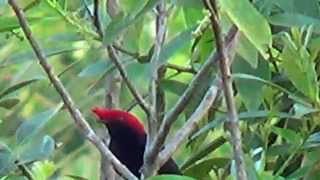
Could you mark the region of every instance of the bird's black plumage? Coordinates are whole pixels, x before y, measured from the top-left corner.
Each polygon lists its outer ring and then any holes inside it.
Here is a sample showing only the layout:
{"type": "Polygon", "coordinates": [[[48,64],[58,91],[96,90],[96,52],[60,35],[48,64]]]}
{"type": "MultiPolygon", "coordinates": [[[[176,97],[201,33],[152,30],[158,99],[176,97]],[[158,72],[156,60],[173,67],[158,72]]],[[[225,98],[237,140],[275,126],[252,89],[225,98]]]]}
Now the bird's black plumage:
{"type": "MultiPolygon", "coordinates": [[[[109,131],[111,139],[110,144],[110,149],[114,154],[123,164],[127,166],[130,171],[137,176],[140,177],[140,170],[143,163],[143,157],[146,144],[146,134],[142,124],[137,118],[130,113],[118,110],[101,108],[96,108],[92,110],[98,117],[107,127],[109,131]]],[[[160,169],[158,172],[160,174],[181,174],[180,170],[174,160],[171,157],[160,169]]]]}

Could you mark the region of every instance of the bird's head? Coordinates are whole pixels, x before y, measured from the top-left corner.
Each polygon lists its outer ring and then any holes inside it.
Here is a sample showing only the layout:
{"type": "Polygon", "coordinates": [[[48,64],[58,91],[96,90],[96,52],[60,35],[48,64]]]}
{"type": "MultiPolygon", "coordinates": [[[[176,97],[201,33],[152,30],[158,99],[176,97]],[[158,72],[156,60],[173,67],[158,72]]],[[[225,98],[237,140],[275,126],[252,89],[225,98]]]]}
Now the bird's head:
{"type": "Polygon", "coordinates": [[[132,114],[128,112],[116,109],[99,107],[96,107],[92,108],[92,111],[96,116],[99,121],[106,125],[111,135],[111,136],[123,133],[130,132],[134,133],[135,134],[144,135],[145,133],[144,127],[142,123],[139,121],[137,117],[132,114]]]}

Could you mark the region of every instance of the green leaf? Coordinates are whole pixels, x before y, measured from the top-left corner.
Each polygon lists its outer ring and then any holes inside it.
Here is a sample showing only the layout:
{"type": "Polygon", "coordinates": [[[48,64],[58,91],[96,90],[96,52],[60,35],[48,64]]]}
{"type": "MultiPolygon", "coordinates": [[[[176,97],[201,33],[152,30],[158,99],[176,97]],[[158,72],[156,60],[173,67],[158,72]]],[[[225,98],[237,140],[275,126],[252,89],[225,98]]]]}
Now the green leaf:
{"type": "MultiPolygon", "coordinates": [[[[235,79],[235,83],[237,88],[238,88],[240,96],[246,107],[249,111],[253,110],[257,110],[261,104],[263,99],[263,92],[262,94],[264,84],[260,83],[261,82],[254,81],[247,79],[235,79]]],[[[269,68],[268,62],[260,58],[257,65],[257,68],[252,68],[249,63],[241,58],[240,57],[236,59],[232,65],[233,72],[235,73],[239,73],[250,74],[265,80],[269,80],[271,75],[269,68]]]]}
{"type": "Polygon", "coordinates": [[[220,3],[222,10],[226,12],[232,21],[247,38],[259,51],[266,59],[266,50],[270,46],[272,42],[272,38],[271,29],[267,21],[254,7],[248,0],[221,0],[220,3]]]}
{"type": "Polygon", "coordinates": [[[265,80],[258,77],[247,74],[236,73],[231,76],[235,79],[245,79],[257,81],[265,84],[273,88],[275,88],[289,95],[290,98],[298,102],[307,106],[311,107],[311,105],[300,97],[299,97],[295,94],[280,86],[270,81],[265,80]]]}
{"type": "Polygon", "coordinates": [[[241,34],[239,38],[239,42],[236,48],[237,53],[245,60],[250,64],[252,68],[256,69],[258,65],[258,52],[253,45],[245,36],[241,34]]]}
{"type": "Polygon", "coordinates": [[[55,172],[56,168],[54,163],[50,161],[43,161],[41,162],[35,162],[32,167],[31,172],[35,180],[46,180],[50,179],[50,178],[53,174],[55,172]]]}
{"type": "Polygon", "coordinates": [[[274,25],[288,27],[300,27],[309,25],[313,25],[314,26],[316,31],[319,32],[320,32],[320,21],[319,19],[308,16],[302,14],[294,13],[288,13],[284,12],[286,13],[281,13],[273,15],[274,16],[269,17],[269,22],[274,25]]]}
{"type": "Polygon", "coordinates": [[[224,137],[218,137],[218,138],[202,147],[196,152],[191,154],[191,156],[181,165],[181,169],[183,170],[190,166],[194,164],[199,160],[205,157],[210,153],[211,153],[221,146],[222,145],[227,141],[224,137]]]}
{"type": "Polygon", "coordinates": [[[317,80],[317,74],[315,68],[315,64],[312,60],[308,52],[308,50],[303,47],[303,45],[293,42],[289,35],[287,34],[284,39],[285,43],[285,47],[281,55],[282,59],[283,59],[282,64],[288,77],[298,90],[302,92],[306,96],[310,98],[313,102],[317,102],[319,98],[318,96],[319,92],[319,86],[317,80]]]}
{"type": "Polygon", "coordinates": [[[0,93],[0,99],[7,95],[16,91],[24,87],[33,83],[34,82],[38,81],[40,79],[30,79],[32,80],[23,81],[14,85],[13,85],[10,87],[4,90],[0,93]]]}
{"type": "Polygon", "coordinates": [[[168,59],[172,57],[176,52],[180,50],[191,42],[192,38],[192,32],[194,29],[195,28],[190,28],[180,33],[167,43],[165,44],[160,53],[159,57],[160,57],[159,61],[163,64],[168,61],[168,59]]]}
{"type": "MultiPolygon", "coordinates": [[[[2,32],[11,31],[15,29],[20,28],[20,25],[16,17],[15,16],[11,17],[0,16],[0,32],[2,32]]],[[[31,18],[28,18],[28,22],[32,24],[32,23],[42,21],[43,19],[43,17],[35,17],[31,18]]]]}
{"type": "Polygon", "coordinates": [[[157,175],[159,176],[154,176],[147,179],[148,180],[196,180],[193,178],[185,176],[171,175],[157,175]]]}
{"type": "Polygon", "coordinates": [[[37,134],[38,132],[42,130],[42,129],[54,115],[56,115],[62,107],[64,103],[60,103],[56,108],[45,111],[37,114],[32,117],[28,120],[24,122],[20,125],[16,131],[15,136],[16,134],[16,139],[18,144],[22,144],[30,138],[37,134]]]}
{"type": "Polygon", "coordinates": [[[302,138],[301,134],[298,132],[294,131],[290,129],[280,128],[276,127],[272,127],[271,130],[276,134],[283,138],[289,143],[291,143],[295,145],[299,145],[301,144],[303,139],[302,138]]]}
{"type": "Polygon", "coordinates": [[[16,98],[7,98],[5,99],[1,99],[0,102],[0,107],[2,107],[6,109],[10,109],[12,108],[20,102],[20,100],[16,98]]]}
{"type": "Polygon", "coordinates": [[[202,179],[206,177],[208,178],[210,177],[209,174],[212,169],[217,168],[222,168],[228,164],[229,162],[230,164],[230,159],[224,158],[212,158],[205,160],[193,165],[194,166],[192,166],[184,171],[184,174],[192,177],[196,179],[202,179]]]}
{"type": "Polygon", "coordinates": [[[182,6],[185,21],[188,27],[191,27],[195,25],[199,20],[203,18],[202,7],[202,3],[198,3],[200,2],[197,0],[179,0],[178,3],[178,5],[180,5],[179,1],[183,7],[182,6]],[[189,3],[188,1],[193,1],[189,3]],[[199,8],[194,8],[197,7],[199,8]]]}

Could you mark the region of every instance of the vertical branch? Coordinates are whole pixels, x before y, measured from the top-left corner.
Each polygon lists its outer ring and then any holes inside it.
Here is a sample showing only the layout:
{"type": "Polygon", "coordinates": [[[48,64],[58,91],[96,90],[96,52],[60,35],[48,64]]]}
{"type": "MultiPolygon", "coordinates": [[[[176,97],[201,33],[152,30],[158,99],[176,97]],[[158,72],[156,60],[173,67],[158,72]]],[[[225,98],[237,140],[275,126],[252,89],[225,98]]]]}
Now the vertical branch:
{"type": "Polygon", "coordinates": [[[154,161],[159,152],[162,147],[158,147],[158,149],[152,149],[151,146],[154,139],[156,135],[158,126],[160,119],[158,118],[162,116],[159,115],[163,109],[163,98],[163,94],[160,88],[159,89],[160,83],[160,78],[164,73],[160,71],[162,70],[160,62],[159,63],[161,50],[164,43],[167,27],[166,23],[167,19],[167,14],[166,10],[165,1],[161,1],[156,8],[157,12],[156,21],[156,34],[154,47],[154,51],[153,55],[151,59],[151,67],[152,73],[150,87],[150,115],[148,119],[148,133],[145,153],[144,154],[144,164],[142,169],[143,177],[148,177],[156,174],[154,161]]]}
{"type": "Polygon", "coordinates": [[[228,112],[228,121],[226,122],[227,128],[231,135],[231,141],[232,141],[234,157],[236,164],[237,179],[242,180],[247,180],[247,175],[245,170],[245,166],[242,148],[241,136],[241,132],[239,128],[239,121],[233,93],[231,74],[229,61],[230,61],[226,53],[226,48],[222,34],[218,14],[218,12],[215,0],[203,0],[206,7],[210,12],[210,17],[212,29],[214,33],[215,39],[215,43],[217,50],[217,52],[221,58],[219,62],[220,69],[224,94],[228,112]]]}
{"type": "Polygon", "coordinates": [[[148,134],[150,138],[148,139],[152,140],[155,135],[156,131],[156,125],[158,120],[157,117],[157,99],[158,95],[157,88],[160,82],[159,82],[160,56],[161,50],[165,39],[166,29],[167,28],[166,23],[166,16],[165,1],[161,1],[159,5],[156,7],[157,11],[156,22],[156,34],[154,48],[154,52],[151,58],[151,74],[152,72],[150,87],[150,117],[148,121],[148,134]]]}
{"type": "Polygon", "coordinates": [[[137,180],[137,178],[117,159],[103,142],[96,134],[90,126],[86,121],[82,114],[76,106],[71,97],[69,93],[64,86],[58,77],[54,72],[53,68],[49,63],[44,53],[39,44],[33,36],[29,25],[27,21],[24,13],[15,0],[10,0],[8,1],[15,13],[18,19],[19,23],[35,54],[39,61],[39,63],[47,75],[50,81],[63,101],[76,126],[81,133],[93,144],[108,161],[112,162],[112,164],[119,173],[128,179],[137,180]]]}
{"type": "MultiPolygon", "coordinates": [[[[120,106],[119,102],[120,100],[120,93],[121,89],[122,79],[118,71],[114,71],[116,72],[111,72],[106,78],[106,82],[105,103],[105,107],[110,108],[116,108],[120,106]]],[[[94,23],[97,28],[97,30],[101,37],[105,34],[102,33],[100,18],[99,20],[99,9],[105,9],[103,8],[99,8],[99,2],[103,2],[107,3],[100,6],[107,6],[107,12],[112,18],[116,16],[119,12],[119,5],[117,0],[110,0],[104,1],[98,0],[94,0],[94,14],[96,18],[95,19],[94,23]]],[[[102,157],[100,165],[101,164],[100,180],[115,180],[119,178],[118,176],[110,165],[109,161],[102,157]]],[[[110,138],[108,131],[106,127],[103,127],[105,132],[103,136],[104,136],[103,139],[106,144],[109,144],[110,138]]],[[[110,58],[112,51],[111,53],[109,49],[108,52],[110,58]]]]}

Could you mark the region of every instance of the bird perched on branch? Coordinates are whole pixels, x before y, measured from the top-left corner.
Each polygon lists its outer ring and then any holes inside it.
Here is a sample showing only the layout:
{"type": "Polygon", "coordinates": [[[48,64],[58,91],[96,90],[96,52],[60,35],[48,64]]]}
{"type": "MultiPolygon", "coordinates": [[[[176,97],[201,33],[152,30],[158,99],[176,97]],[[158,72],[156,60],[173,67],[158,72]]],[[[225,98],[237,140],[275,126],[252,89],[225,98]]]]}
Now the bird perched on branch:
{"type": "MultiPolygon", "coordinates": [[[[143,163],[143,156],[145,148],[146,142],[146,133],[143,125],[140,120],[131,113],[115,109],[111,109],[99,107],[96,107],[91,110],[97,117],[108,129],[109,133],[111,137],[110,145],[110,149],[115,156],[136,176],[140,177],[140,170],[143,163]]],[[[180,170],[174,160],[170,158],[160,169],[158,172],[160,174],[181,174],[180,170]]]]}

